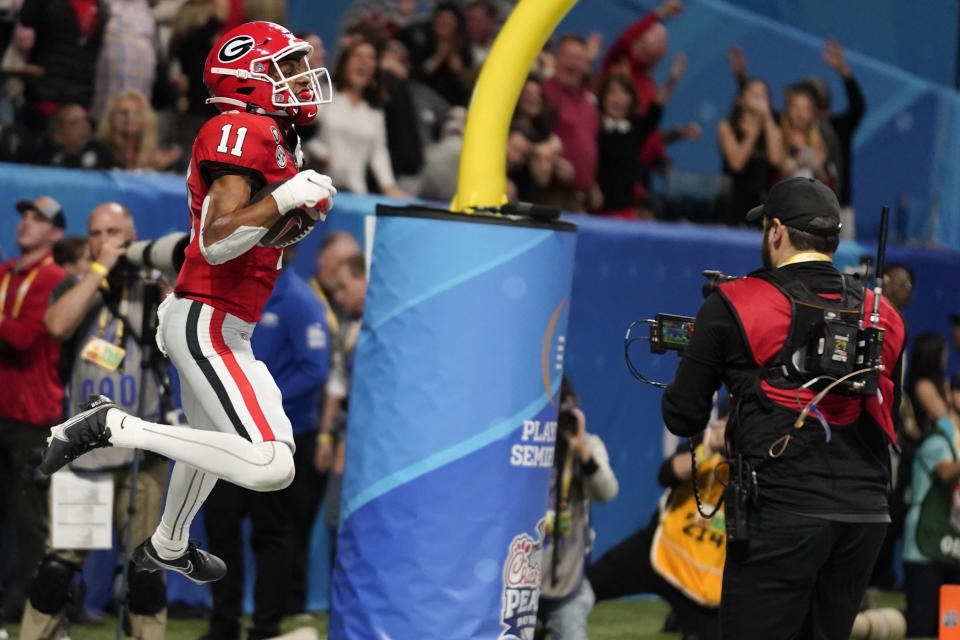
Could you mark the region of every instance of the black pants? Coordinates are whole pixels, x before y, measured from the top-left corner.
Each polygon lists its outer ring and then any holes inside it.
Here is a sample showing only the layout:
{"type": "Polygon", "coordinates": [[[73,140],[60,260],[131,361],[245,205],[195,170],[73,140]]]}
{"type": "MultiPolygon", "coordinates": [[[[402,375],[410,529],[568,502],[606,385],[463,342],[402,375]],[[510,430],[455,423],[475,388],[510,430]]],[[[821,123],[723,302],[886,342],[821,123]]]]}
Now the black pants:
{"type": "Polygon", "coordinates": [[[50,430],[45,426],[38,426],[0,419],[0,485],[2,492],[0,499],[0,520],[3,524],[3,530],[12,534],[12,539],[4,539],[2,546],[7,558],[14,558],[15,579],[11,589],[5,596],[5,607],[8,614],[20,615],[33,573],[43,557],[48,528],[47,509],[47,483],[39,481],[36,475],[36,466],[50,430]]]}
{"type": "Polygon", "coordinates": [[[684,640],[715,640],[719,638],[719,618],[717,609],[702,606],[690,599],[660,576],[653,568],[650,562],[650,552],[656,521],[643,528],[605,553],[598,561],[588,568],[587,575],[598,601],[642,593],[653,593],[660,596],[670,604],[676,614],[684,640]]]}
{"type": "Polygon", "coordinates": [[[290,558],[288,553],[290,488],[275,492],[257,492],[242,488],[225,481],[219,481],[204,504],[204,519],[211,552],[223,559],[228,567],[228,574],[222,579],[212,583],[213,608],[210,623],[209,640],[238,640],[243,606],[244,569],[241,524],[246,515],[250,517],[252,525],[251,544],[256,562],[256,580],[254,588],[253,628],[247,637],[251,640],[273,637],[280,634],[280,625],[285,609],[291,572],[290,558]]]}
{"type": "Polygon", "coordinates": [[[924,563],[904,562],[905,581],[907,636],[934,637],[938,635],[940,587],[945,584],[960,584],[960,569],[946,566],[934,562],[924,563]]]}
{"type": "Polygon", "coordinates": [[[749,540],[728,544],[723,581],[721,620],[722,638],[730,640],[761,638],[768,640],[848,640],[858,610],[887,527],[886,523],[846,523],[806,517],[764,507],[754,507],[748,522],[749,540]]]}
{"type": "Polygon", "coordinates": [[[294,455],[296,474],[292,483],[287,490],[291,493],[291,521],[289,547],[292,564],[292,572],[287,613],[291,614],[306,611],[306,574],[309,561],[309,547],[310,537],[320,502],[324,494],[326,484],[327,474],[318,472],[314,465],[316,442],[316,432],[295,435],[296,451],[294,455]]]}

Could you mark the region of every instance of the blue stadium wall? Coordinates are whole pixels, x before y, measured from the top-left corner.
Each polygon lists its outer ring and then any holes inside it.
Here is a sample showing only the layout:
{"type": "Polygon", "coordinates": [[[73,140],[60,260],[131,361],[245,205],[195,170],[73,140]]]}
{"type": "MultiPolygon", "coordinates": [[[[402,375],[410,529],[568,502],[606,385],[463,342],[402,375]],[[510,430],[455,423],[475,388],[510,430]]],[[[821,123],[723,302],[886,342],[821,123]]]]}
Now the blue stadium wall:
{"type": "MultiPolygon", "coordinates": [[[[664,312],[694,315],[701,300],[701,270],[711,268],[742,275],[759,266],[759,233],[733,229],[604,220],[574,214],[568,217],[579,225],[564,369],[578,387],[591,430],[604,437],[622,490],[615,502],[593,508],[597,537],[595,554],[599,554],[646,522],[660,493],[654,476],[665,451],[673,445],[664,435],[659,409],[660,391],[634,382],[623,364],[623,336],[630,321],[664,312]]],[[[152,238],[171,231],[186,229],[188,221],[183,177],[44,169],[0,164],[0,248],[7,256],[16,254],[14,230],[18,217],[12,206],[17,199],[50,194],[63,203],[68,219],[68,233],[83,234],[89,209],[106,200],[120,200],[132,209],[140,238],[152,238]]],[[[887,260],[909,263],[918,274],[914,300],[905,313],[911,336],[930,330],[949,336],[948,313],[960,311],[960,256],[953,251],[890,247],[887,260]]],[[[326,225],[302,241],[293,267],[304,277],[312,272],[316,250],[324,232],[344,228],[363,240],[365,224],[382,198],[342,195],[326,225]]],[[[650,378],[669,381],[677,364],[676,355],[652,356],[638,343],[633,351],[636,365],[650,378]]],[[[318,550],[312,569],[310,606],[323,609],[327,603],[326,554],[318,550]]],[[[110,566],[106,558],[89,570],[90,603],[104,602],[110,566]]],[[[174,575],[170,582],[171,599],[207,603],[207,592],[174,575]]],[[[862,255],[875,253],[874,246],[843,242],[837,261],[842,265],[855,265],[862,255]]],[[[316,531],[315,544],[326,545],[323,531],[316,531]]],[[[192,535],[202,538],[202,525],[196,523],[192,535]]]]}

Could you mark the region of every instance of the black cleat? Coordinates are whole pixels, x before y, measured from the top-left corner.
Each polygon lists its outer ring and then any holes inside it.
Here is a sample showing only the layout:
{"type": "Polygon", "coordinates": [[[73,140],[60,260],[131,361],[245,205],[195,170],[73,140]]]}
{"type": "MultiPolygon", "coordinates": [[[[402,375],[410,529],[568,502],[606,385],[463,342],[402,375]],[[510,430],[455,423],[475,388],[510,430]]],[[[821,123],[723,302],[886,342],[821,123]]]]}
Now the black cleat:
{"type": "Polygon", "coordinates": [[[165,559],[161,558],[152,544],[152,539],[148,538],[133,551],[132,561],[139,568],[147,571],[168,570],[177,572],[198,584],[219,580],[227,574],[227,566],[220,558],[200,549],[194,543],[190,542],[183,554],[173,559],[165,559]]]}
{"type": "Polygon", "coordinates": [[[111,434],[106,425],[106,416],[109,409],[118,407],[110,399],[102,395],[90,396],[87,403],[83,404],[77,414],[63,423],[52,427],[47,448],[44,452],[39,468],[43,473],[50,475],[71,461],[96,448],[113,446],[109,440],[111,434]]]}

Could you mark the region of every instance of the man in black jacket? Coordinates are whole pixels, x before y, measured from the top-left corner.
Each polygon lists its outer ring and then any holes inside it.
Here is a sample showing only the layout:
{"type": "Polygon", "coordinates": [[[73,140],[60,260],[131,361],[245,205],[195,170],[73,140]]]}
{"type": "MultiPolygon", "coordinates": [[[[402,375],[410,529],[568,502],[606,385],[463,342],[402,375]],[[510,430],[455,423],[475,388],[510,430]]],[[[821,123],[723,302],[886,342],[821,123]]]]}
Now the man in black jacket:
{"type": "MultiPolygon", "coordinates": [[[[893,420],[898,416],[900,368],[904,339],[904,323],[891,304],[882,298],[878,325],[885,330],[877,396],[826,394],[797,429],[795,425],[802,408],[813,403],[817,391],[801,387],[808,377],[789,366],[797,349],[807,344],[810,313],[830,321],[869,321],[874,293],[837,271],[831,260],[840,239],[839,205],[835,194],[819,181],[794,177],[774,185],[766,203],[747,213],[748,221],[763,219],[763,258],[766,269],[722,285],[704,301],[696,319],[695,329],[675,377],[664,393],[662,405],[665,424],[675,434],[690,437],[706,426],[714,391],[724,382],[737,401],[726,433],[733,455],[731,475],[735,475],[737,459],[742,459],[744,500],[736,500],[732,482],[726,493],[728,543],[721,608],[722,638],[807,638],[847,640],[889,519],[887,499],[890,471],[887,444],[895,438],[893,420]],[[735,508],[746,507],[746,519],[738,531],[735,508]]],[[[848,352],[840,346],[827,352],[834,360],[848,357],[848,352]]]]}

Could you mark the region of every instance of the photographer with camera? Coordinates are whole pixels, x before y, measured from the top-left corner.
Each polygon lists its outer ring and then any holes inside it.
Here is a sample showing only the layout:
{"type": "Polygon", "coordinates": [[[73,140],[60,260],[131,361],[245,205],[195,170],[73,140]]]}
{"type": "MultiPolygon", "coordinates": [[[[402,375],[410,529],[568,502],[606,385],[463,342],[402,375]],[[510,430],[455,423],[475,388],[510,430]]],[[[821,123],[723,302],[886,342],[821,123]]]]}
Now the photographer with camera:
{"type": "Polygon", "coordinates": [[[618,482],[610,466],[605,445],[598,435],[587,432],[585,414],[581,411],[575,389],[565,375],[561,383],[559,416],[542,559],[541,590],[538,612],[539,621],[552,640],[587,640],[587,618],[594,605],[595,597],[585,574],[586,563],[592,546],[592,533],[590,523],[590,502],[608,502],[618,494],[618,482]]]}
{"type": "MultiPolygon", "coordinates": [[[[68,412],[74,411],[91,394],[103,393],[113,397],[129,412],[157,421],[162,413],[163,384],[155,369],[141,369],[142,348],[141,337],[144,315],[157,313],[144,290],[154,285],[141,277],[141,270],[125,258],[128,246],[136,238],[131,211],[117,202],[106,202],[94,208],[87,223],[91,262],[85,275],[68,277],[55,287],[43,320],[50,334],[62,342],[68,412]],[[144,404],[140,407],[141,385],[145,385],[144,404]]],[[[145,454],[134,483],[130,469],[134,455],[133,449],[111,448],[90,451],[70,464],[76,473],[111,473],[114,481],[114,521],[124,541],[125,529],[132,528],[132,539],[138,541],[148,537],[158,523],[170,461],[155,454],[145,454]],[[128,513],[130,491],[135,491],[135,513],[128,513]]],[[[36,571],[22,619],[21,637],[25,640],[59,640],[72,579],[88,557],[87,549],[53,549],[48,541],[47,552],[36,571]]],[[[131,569],[129,581],[128,606],[131,614],[128,635],[143,640],[163,639],[166,620],[164,574],[131,569]]]]}
{"type": "Polygon", "coordinates": [[[895,441],[905,328],[900,315],[886,299],[879,300],[854,277],[842,275],[831,263],[840,235],[840,211],[835,193],[814,178],[787,178],[773,187],[765,204],[750,210],[747,221],[763,221],[762,250],[764,268],[747,277],[721,283],[700,308],[688,347],[662,400],[663,417],[670,432],[690,438],[707,425],[713,393],[724,383],[736,399],[726,433],[731,453],[730,482],[724,494],[728,548],[722,584],[721,627],[722,638],[811,638],[847,640],[887,527],[890,474],[888,442],[895,441]]]}

